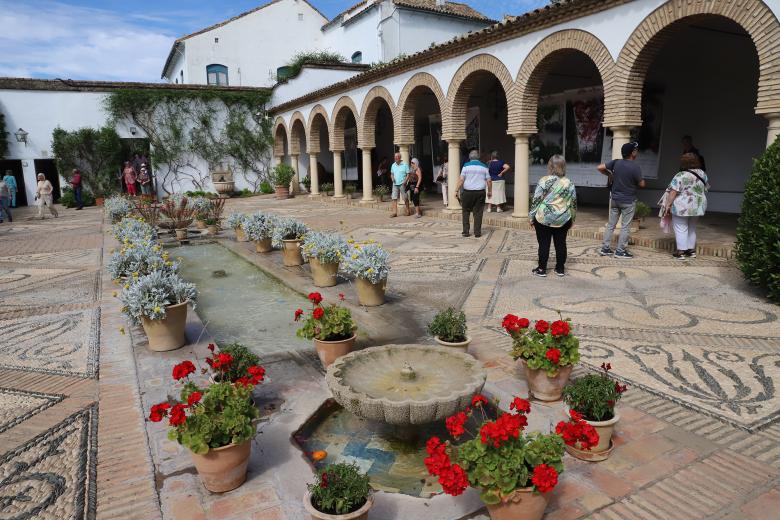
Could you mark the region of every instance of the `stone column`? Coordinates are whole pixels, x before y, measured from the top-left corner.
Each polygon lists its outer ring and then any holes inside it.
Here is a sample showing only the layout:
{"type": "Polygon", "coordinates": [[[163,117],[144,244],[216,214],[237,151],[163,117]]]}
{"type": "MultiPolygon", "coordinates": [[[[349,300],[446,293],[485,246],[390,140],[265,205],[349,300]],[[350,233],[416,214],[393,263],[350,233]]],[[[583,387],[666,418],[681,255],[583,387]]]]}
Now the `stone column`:
{"type": "Polygon", "coordinates": [[[309,153],[310,159],[309,174],[310,182],[310,197],[318,197],[319,193],[318,170],[317,153],[311,152],[309,153]]]}
{"type": "Polygon", "coordinates": [[[513,136],[515,140],[514,190],[514,208],[512,218],[528,219],[529,207],[529,134],[517,134],[513,136]]]}
{"type": "Polygon", "coordinates": [[[461,211],[461,207],[456,196],[457,192],[456,188],[459,180],[461,171],[460,140],[448,140],[448,203],[447,212],[452,212],[461,211]]]}
{"type": "Polygon", "coordinates": [[[399,146],[398,144],[400,155],[401,153],[401,158],[402,162],[408,164],[406,165],[410,165],[410,158],[409,145],[407,144],[400,144],[399,146]]]}
{"type": "Polygon", "coordinates": [[[299,184],[299,166],[298,161],[300,156],[296,154],[291,154],[291,166],[295,173],[291,182],[290,193],[295,194],[300,192],[299,184]]]}
{"type": "Polygon", "coordinates": [[[612,159],[622,159],[621,149],[623,145],[629,143],[631,138],[630,132],[632,127],[624,126],[618,127],[611,127],[613,135],[612,148],[612,159]]]}
{"type": "Polygon", "coordinates": [[[338,150],[334,150],[333,153],[334,177],[334,198],[344,198],[343,190],[342,169],[342,151],[338,150]]]}
{"type": "Polygon", "coordinates": [[[370,203],[374,202],[372,180],[373,176],[371,158],[371,148],[363,148],[362,151],[363,179],[363,196],[360,203],[370,203]]]}
{"type": "Polygon", "coordinates": [[[768,126],[767,147],[773,144],[778,136],[780,136],[780,113],[776,113],[772,114],[768,114],[765,116],[769,122],[768,126]]]}

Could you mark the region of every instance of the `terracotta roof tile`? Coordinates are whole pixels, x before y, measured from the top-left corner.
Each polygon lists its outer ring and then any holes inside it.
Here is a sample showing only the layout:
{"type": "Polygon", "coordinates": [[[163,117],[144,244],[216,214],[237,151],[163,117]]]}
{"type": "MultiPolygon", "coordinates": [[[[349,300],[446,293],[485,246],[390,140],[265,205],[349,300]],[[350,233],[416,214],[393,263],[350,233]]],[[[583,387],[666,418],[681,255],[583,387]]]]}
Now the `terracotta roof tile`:
{"type": "Polygon", "coordinates": [[[466,18],[488,22],[494,22],[486,16],[465,3],[446,1],[443,5],[439,6],[435,0],[394,0],[394,3],[399,6],[446,14],[466,18]]]}
{"type": "Polygon", "coordinates": [[[211,89],[229,91],[245,91],[270,92],[269,88],[251,87],[240,87],[159,83],[127,82],[98,81],[86,80],[18,78],[11,77],[0,77],[0,90],[34,90],[57,91],[102,92],[120,89],[149,89],[172,90],[206,90],[211,89]]]}

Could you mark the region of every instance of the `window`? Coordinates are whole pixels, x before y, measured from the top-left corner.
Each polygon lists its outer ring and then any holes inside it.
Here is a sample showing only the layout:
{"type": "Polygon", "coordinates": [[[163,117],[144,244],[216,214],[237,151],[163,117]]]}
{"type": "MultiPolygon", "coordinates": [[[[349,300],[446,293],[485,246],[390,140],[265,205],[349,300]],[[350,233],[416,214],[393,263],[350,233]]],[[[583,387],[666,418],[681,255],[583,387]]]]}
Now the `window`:
{"type": "Polygon", "coordinates": [[[228,69],[226,66],[218,64],[207,65],[207,84],[211,85],[228,86],[228,69]]]}
{"type": "Polygon", "coordinates": [[[219,38],[217,37],[214,38],[214,43],[219,43],[219,38]]]}
{"type": "Polygon", "coordinates": [[[183,72],[183,70],[181,70],[180,73],[180,81],[178,81],[182,84],[184,83],[183,72]]]}
{"type": "Polygon", "coordinates": [[[357,64],[362,63],[362,52],[360,51],[356,51],[358,52],[353,53],[351,57],[351,62],[357,64]]]}
{"type": "Polygon", "coordinates": [[[299,21],[303,21],[304,17],[303,13],[298,13],[298,19],[299,21]]]}

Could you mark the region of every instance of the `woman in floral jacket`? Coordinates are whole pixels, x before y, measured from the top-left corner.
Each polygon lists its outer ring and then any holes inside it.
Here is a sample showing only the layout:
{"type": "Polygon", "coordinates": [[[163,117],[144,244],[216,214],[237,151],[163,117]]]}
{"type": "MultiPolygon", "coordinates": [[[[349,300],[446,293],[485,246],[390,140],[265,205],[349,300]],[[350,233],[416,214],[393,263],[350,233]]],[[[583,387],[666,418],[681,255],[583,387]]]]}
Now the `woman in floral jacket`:
{"type": "Polygon", "coordinates": [[[700,167],[699,157],[693,153],[687,153],[682,156],[680,170],[673,178],[665,194],[664,213],[671,213],[672,223],[676,239],[677,250],[673,255],[676,259],[696,258],[696,225],[699,217],[705,214],[707,203],[706,194],[709,188],[707,175],[700,167]]]}

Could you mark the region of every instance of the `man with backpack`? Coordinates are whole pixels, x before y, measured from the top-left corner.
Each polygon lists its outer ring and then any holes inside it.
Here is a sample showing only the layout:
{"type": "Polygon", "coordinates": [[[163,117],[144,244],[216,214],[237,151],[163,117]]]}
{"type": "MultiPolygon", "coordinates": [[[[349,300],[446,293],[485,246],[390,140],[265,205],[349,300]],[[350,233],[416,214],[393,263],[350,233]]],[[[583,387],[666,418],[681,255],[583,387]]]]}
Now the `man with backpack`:
{"type": "Polygon", "coordinates": [[[633,255],[626,249],[629,241],[630,226],[636,209],[637,192],[639,188],[644,188],[646,184],[642,176],[641,169],[636,162],[639,144],[635,142],[624,144],[621,149],[622,159],[614,160],[598,166],[599,172],[610,177],[610,196],[611,200],[609,220],[605,230],[603,244],[598,253],[602,256],[614,255],[614,258],[623,259],[632,259],[633,255]],[[621,222],[621,228],[616,249],[613,254],[611,247],[611,240],[619,218],[621,222]]]}

